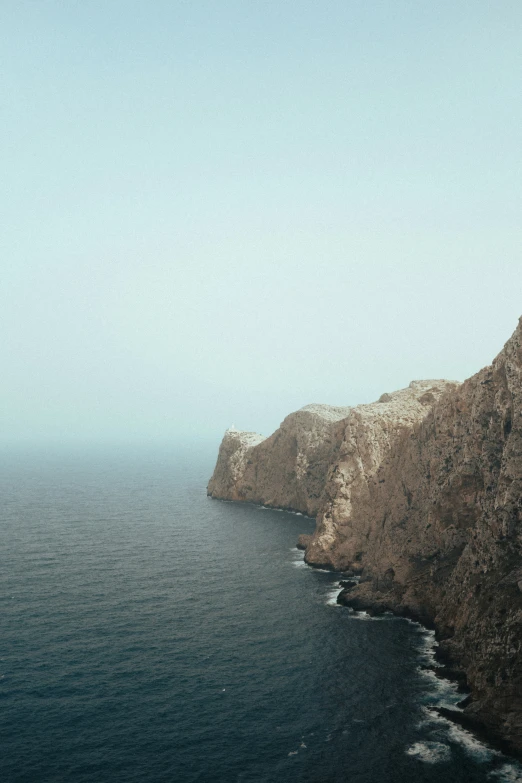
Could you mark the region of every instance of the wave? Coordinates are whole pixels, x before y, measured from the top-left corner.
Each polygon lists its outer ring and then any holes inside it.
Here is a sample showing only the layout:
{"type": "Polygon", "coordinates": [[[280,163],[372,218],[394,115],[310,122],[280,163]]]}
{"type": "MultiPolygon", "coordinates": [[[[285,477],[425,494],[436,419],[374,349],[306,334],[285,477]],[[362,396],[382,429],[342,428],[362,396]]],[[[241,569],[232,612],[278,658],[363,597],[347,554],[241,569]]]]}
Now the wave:
{"type": "Polygon", "coordinates": [[[334,587],[336,588],[330,589],[327,593],[327,598],[326,603],[327,605],[340,606],[337,602],[338,595],[342,592],[343,588],[339,588],[339,586],[334,587]]]}
{"type": "MultiPolygon", "coordinates": [[[[459,745],[475,763],[484,764],[499,763],[504,757],[500,752],[492,748],[469,731],[447,717],[439,714],[435,708],[442,707],[455,711],[456,718],[461,711],[456,705],[463,698],[456,683],[444,677],[444,665],[435,659],[437,644],[434,631],[425,628],[415,621],[409,621],[419,629],[420,641],[418,651],[421,664],[417,670],[425,680],[428,687],[422,699],[432,702],[428,708],[425,704],[422,708],[424,716],[417,727],[438,739],[420,741],[409,747],[406,753],[428,763],[449,760],[451,753],[451,745],[459,745]]],[[[522,783],[522,768],[516,763],[505,763],[501,768],[490,773],[493,778],[508,783],[515,781],[522,783]]]]}
{"type": "Polygon", "coordinates": [[[518,764],[507,763],[498,769],[491,772],[489,777],[501,783],[522,783],[522,770],[518,764]]]}
{"type": "Polygon", "coordinates": [[[433,764],[449,761],[451,757],[451,749],[443,743],[432,741],[427,741],[423,742],[418,742],[411,746],[406,750],[406,754],[426,763],[433,764]]]}

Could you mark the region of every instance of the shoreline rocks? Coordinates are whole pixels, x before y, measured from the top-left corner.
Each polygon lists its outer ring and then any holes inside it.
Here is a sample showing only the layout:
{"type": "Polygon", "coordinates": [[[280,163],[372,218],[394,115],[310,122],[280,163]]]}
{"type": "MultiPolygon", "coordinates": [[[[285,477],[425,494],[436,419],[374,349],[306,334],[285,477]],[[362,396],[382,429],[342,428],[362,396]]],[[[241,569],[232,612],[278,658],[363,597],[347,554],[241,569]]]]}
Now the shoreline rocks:
{"type": "Polygon", "coordinates": [[[301,534],[298,538],[296,545],[297,549],[302,550],[306,550],[310,543],[312,539],[312,535],[301,534]]]}

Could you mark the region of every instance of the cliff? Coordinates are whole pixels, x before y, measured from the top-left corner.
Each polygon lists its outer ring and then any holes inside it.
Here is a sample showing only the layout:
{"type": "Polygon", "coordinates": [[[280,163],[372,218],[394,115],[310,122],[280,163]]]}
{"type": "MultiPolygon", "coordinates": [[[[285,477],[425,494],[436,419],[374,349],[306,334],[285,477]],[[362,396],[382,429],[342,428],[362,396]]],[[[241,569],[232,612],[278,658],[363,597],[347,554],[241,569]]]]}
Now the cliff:
{"type": "Polygon", "coordinates": [[[216,468],[208,486],[208,494],[215,498],[253,502],[264,505],[301,511],[315,517],[321,508],[327,475],[341,439],[339,424],[351,409],[324,405],[309,405],[285,418],[279,429],[269,439],[257,434],[228,429],[220,446],[216,468]]]}
{"type": "Polygon", "coordinates": [[[522,321],[493,364],[461,384],[444,381],[413,382],[408,389],[382,396],[377,403],[347,409],[312,406],[289,416],[271,438],[256,441],[246,433],[226,433],[209,490],[212,496],[294,508],[317,517],[314,536],[303,541],[307,563],[360,573],[360,584],[343,590],[340,601],[356,609],[366,608],[372,612],[390,610],[420,619],[436,628],[441,654],[466,677],[472,695],[463,715],[485,726],[519,752],[522,748],[522,321]]]}

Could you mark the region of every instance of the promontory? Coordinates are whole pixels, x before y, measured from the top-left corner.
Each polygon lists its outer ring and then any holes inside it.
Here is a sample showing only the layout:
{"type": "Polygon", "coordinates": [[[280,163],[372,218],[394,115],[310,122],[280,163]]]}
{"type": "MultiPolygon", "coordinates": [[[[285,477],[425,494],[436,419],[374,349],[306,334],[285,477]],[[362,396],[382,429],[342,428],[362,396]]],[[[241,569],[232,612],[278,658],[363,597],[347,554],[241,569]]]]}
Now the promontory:
{"type": "Polygon", "coordinates": [[[492,364],[462,383],[444,380],[413,381],[407,388],[382,395],[376,403],[349,407],[310,405],[286,417],[277,431],[268,438],[232,429],[225,433],[207,493],[213,497],[295,510],[317,518],[314,535],[300,537],[308,564],[360,575],[359,583],[346,586],[338,600],[355,610],[365,609],[373,614],[388,611],[414,618],[435,629],[441,655],[451,672],[465,681],[470,692],[462,716],[471,725],[483,726],[515,752],[522,753],[522,317],[516,330],[492,364]]]}

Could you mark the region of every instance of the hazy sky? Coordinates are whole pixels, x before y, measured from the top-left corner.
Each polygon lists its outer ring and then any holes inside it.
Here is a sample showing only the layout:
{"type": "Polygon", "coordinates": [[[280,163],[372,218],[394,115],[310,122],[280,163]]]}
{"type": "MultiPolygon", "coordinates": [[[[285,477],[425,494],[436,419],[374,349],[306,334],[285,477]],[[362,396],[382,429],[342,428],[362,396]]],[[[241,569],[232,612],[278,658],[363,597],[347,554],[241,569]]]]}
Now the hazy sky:
{"type": "Polygon", "coordinates": [[[327,0],[5,0],[0,4],[1,102],[0,144],[1,364],[0,431],[4,439],[141,439],[218,437],[229,424],[270,434],[288,412],[311,402],[347,404],[367,402],[423,376],[463,379],[490,362],[513,331],[522,312],[522,46],[522,2],[499,0],[327,0]]]}

